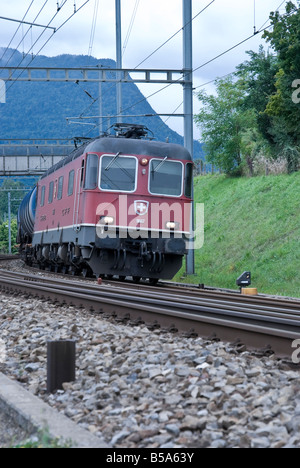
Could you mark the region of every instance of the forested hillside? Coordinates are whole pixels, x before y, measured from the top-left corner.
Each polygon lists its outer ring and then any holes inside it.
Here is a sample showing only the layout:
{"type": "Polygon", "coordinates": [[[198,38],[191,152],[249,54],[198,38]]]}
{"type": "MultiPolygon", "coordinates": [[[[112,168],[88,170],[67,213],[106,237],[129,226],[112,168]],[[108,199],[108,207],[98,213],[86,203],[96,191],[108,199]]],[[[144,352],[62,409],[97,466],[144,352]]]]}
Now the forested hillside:
{"type": "MultiPolygon", "coordinates": [[[[87,116],[99,116],[99,88],[98,83],[53,83],[15,82],[12,86],[7,82],[7,103],[0,106],[0,139],[9,138],[71,138],[75,136],[86,136],[93,137],[99,135],[99,127],[93,130],[93,126],[67,124],[66,118],[79,116],[83,113],[87,116]]],[[[116,65],[114,61],[109,59],[98,60],[92,57],[84,56],[61,55],[56,57],[48,57],[42,56],[36,57],[31,66],[38,67],[92,67],[103,66],[101,67],[114,69],[116,65]]],[[[127,109],[124,113],[128,115],[142,115],[155,113],[138,88],[134,83],[125,83],[123,87],[123,109],[127,109]]],[[[128,123],[133,122],[146,125],[153,133],[157,140],[164,141],[168,138],[171,143],[183,144],[183,138],[167,126],[159,116],[149,118],[135,117],[125,118],[128,123]]],[[[116,115],[116,86],[111,83],[102,83],[102,111],[105,116],[116,115]]],[[[8,50],[0,63],[0,66],[6,66],[8,58],[12,57],[7,65],[16,67],[22,60],[22,54],[8,50]]],[[[201,143],[195,142],[195,159],[203,157],[201,143]]],[[[105,120],[103,126],[105,131],[109,124],[109,120],[105,120]]],[[[98,119],[92,119],[87,122],[98,124],[98,119]]],[[[21,66],[26,66],[31,57],[23,62],[21,66]]],[[[110,124],[114,123],[117,119],[111,119],[110,124]]]]}

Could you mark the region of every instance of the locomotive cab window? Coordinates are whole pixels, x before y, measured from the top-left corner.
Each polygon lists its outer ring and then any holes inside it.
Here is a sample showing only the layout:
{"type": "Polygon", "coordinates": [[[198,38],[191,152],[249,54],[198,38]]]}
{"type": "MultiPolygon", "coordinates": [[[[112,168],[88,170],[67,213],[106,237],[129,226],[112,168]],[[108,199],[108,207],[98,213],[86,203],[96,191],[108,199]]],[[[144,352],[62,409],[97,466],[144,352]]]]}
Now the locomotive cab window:
{"type": "Polygon", "coordinates": [[[193,179],[193,164],[189,163],[186,165],[185,180],[185,196],[189,198],[192,198],[192,193],[193,193],[192,189],[193,179]]]}
{"type": "Polygon", "coordinates": [[[96,188],[98,183],[98,173],[99,159],[98,155],[94,154],[89,154],[87,155],[86,168],[85,183],[84,188],[87,189],[92,190],[96,188]]]}
{"type": "Polygon", "coordinates": [[[103,156],[101,159],[100,184],[100,189],[107,191],[133,192],[136,190],[137,170],[137,159],[134,157],[128,157],[120,156],[119,153],[113,156],[103,156]]]}
{"type": "Polygon", "coordinates": [[[183,165],[181,162],[171,161],[167,161],[165,157],[165,159],[152,159],[151,162],[150,169],[149,192],[152,194],[180,197],[182,193],[183,165]]]}

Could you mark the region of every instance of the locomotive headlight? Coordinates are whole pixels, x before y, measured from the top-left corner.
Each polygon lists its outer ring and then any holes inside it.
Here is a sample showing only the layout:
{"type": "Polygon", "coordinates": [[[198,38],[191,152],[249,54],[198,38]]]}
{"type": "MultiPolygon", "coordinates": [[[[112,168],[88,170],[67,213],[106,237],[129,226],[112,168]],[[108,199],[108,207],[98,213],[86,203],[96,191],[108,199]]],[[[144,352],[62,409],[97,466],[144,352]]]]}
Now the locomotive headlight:
{"type": "Polygon", "coordinates": [[[100,219],[100,223],[104,225],[110,225],[114,223],[114,218],[110,216],[102,216],[100,219]]]}
{"type": "Polygon", "coordinates": [[[147,158],[143,158],[140,162],[141,165],[143,166],[147,166],[149,161],[147,158]]]}
{"type": "Polygon", "coordinates": [[[166,228],[170,230],[175,230],[179,229],[179,223],[177,222],[172,222],[170,221],[166,223],[166,228]]]}

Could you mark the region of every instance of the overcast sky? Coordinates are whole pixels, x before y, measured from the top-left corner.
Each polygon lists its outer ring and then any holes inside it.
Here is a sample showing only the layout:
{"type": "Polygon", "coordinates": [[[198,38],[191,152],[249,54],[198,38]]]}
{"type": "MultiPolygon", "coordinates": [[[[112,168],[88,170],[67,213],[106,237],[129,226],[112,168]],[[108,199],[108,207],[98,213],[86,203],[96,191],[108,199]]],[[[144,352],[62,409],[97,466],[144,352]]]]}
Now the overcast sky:
{"type": "MultiPolygon", "coordinates": [[[[211,59],[253,34],[254,25],[258,29],[269,24],[269,14],[281,5],[280,12],[285,12],[285,3],[280,0],[215,0],[206,10],[193,21],[193,67],[197,68],[211,59]]],[[[123,68],[134,68],[182,27],[182,0],[121,0],[122,14],[122,36],[125,41],[135,7],[138,7],[123,59],[123,68]]],[[[40,54],[54,56],[62,54],[88,54],[93,17],[96,0],[90,0],[63,28],[54,35],[40,54]]],[[[115,0],[99,0],[96,31],[91,54],[97,58],[115,58],[115,0]]],[[[236,66],[247,59],[246,50],[256,50],[263,41],[260,35],[256,35],[247,42],[221,58],[195,72],[193,84],[196,88],[209,81],[234,71],[236,66]]],[[[182,36],[181,32],[145,62],[140,67],[182,69],[182,36]]],[[[1,0],[0,16],[21,20],[31,4],[25,20],[32,22],[47,0],[1,0]]],[[[158,113],[172,113],[183,99],[181,86],[176,85],[150,99],[150,103],[158,113]]],[[[22,34],[27,31],[28,26],[22,26],[9,46],[26,53],[42,32],[42,28],[34,27],[23,42],[22,34]]],[[[18,27],[17,23],[0,19],[0,47],[7,47],[18,27]]],[[[57,11],[57,0],[49,0],[35,22],[46,26],[57,11]]],[[[74,0],[68,0],[50,25],[57,28],[74,12],[74,0]]],[[[193,0],[193,17],[212,0],[193,0]]],[[[161,85],[144,85],[139,87],[146,97],[159,89],[161,85]]],[[[182,119],[171,118],[167,124],[182,134],[182,119]]],[[[33,52],[37,53],[52,33],[48,30],[34,47],[33,52]]],[[[87,0],[75,0],[77,9],[87,0]]],[[[200,108],[196,98],[194,104],[194,113],[200,108]]],[[[213,92],[213,85],[206,86],[207,92],[213,92]]],[[[61,6],[65,0],[59,0],[61,6]]],[[[198,137],[196,129],[194,137],[198,137]]],[[[180,107],[177,112],[183,112],[180,107]]]]}

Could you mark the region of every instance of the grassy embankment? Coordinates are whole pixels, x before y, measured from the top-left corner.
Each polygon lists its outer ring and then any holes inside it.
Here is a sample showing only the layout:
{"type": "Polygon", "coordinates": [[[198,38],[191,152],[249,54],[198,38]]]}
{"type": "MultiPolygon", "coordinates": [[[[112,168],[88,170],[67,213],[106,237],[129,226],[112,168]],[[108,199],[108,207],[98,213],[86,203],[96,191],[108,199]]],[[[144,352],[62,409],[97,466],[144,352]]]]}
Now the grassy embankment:
{"type": "MultiPolygon", "coordinates": [[[[257,287],[260,293],[286,295],[300,298],[300,172],[292,175],[285,175],[249,178],[227,178],[223,176],[203,176],[195,179],[195,202],[205,203],[205,239],[203,248],[196,252],[196,277],[186,277],[183,281],[236,289],[236,279],[244,271],[248,270],[252,272],[252,286],[257,287]]],[[[183,269],[174,279],[182,282],[183,269]]]]}

